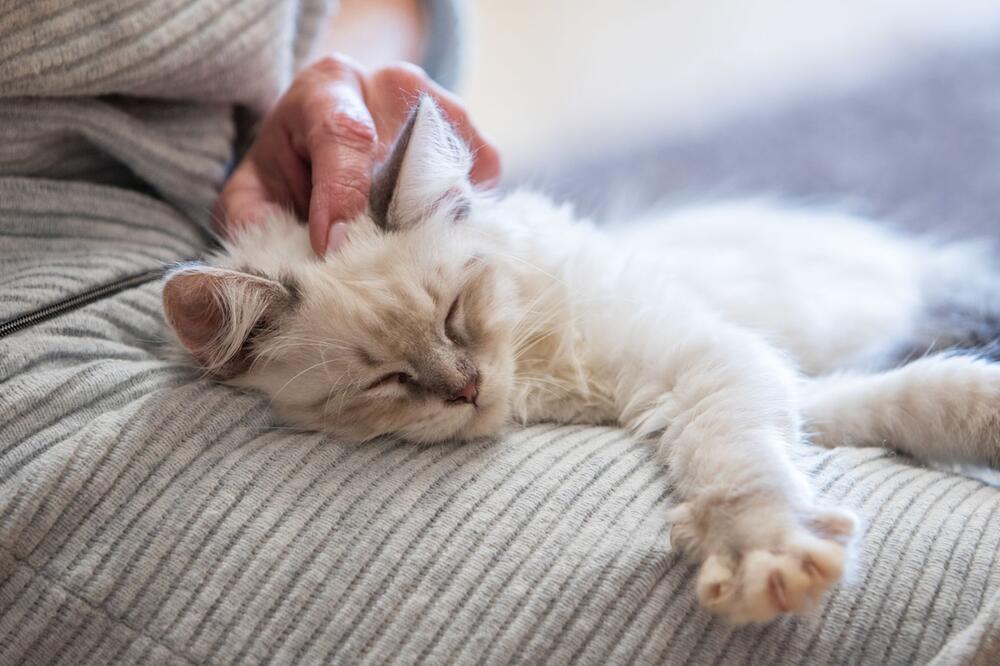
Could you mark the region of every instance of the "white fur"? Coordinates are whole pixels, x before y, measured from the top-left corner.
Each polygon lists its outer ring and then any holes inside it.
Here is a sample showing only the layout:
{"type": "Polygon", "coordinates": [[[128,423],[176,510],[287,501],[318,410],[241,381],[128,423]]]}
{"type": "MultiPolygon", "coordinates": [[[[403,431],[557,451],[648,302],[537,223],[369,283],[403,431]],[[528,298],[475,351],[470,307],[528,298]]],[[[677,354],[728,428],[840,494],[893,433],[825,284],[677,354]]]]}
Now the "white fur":
{"type": "MultiPolygon", "coordinates": [[[[651,217],[626,228],[598,229],[536,194],[518,192],[497,200],[473,194],[468,219],[455,223],[444,209],[420,207],[421,220],[402,231],[382,234],[367,215],[355,221],[347,244],[333,257],[314,258],[305,228],[284,217],[248,229],[211,262],[228,270],[250,265],[273,279],[292,275],[305,300],[258,346],[253,370],[231,381],[268,392],[280,414],[296,423],[360,439],[392,431],[422,441],[495,433],[505,422],[618,423],[654,445],[683,501],[673,512],[673,543],[702,563],[697,590],[705,606],[735,622],[766,620],[780,612],[806,610],[841,576],[856,523],[847,511],[824,506],[787,456],[788,447],[804,438],[804,421],[819,443],[861,445],[886,441],[917,456],[995,463],[1000,369],[962,357],[934,357],[885,374],[866,374],[894,342],[909,337],[918,326],[926,285],[943,262],[976,262],[975,254],[905,239],[845,215],[774,208],[759,202],[726,203],[651,217]],[[351,360],[347,347],[368,345],[390,371],[436,364],[448,370],[452,352],[478,365],[481,405],[456,407],[432,397],[405,399],[406,388],[381,384],[364,389],[380,371],[351,360]],[[441,336],[441,319],[462,284],[479,279],[477,312],[493,335],[488,348],[465,352],[441,336]],[[386,312],[411,323],[384,331],[386,312]],[[410,417],[394,421],[380,403],[410,417]]],[[[456,190],[453,166],[463,158],[440,115],[425,113],[416,127],[395,205],[414,213],[414,201],[432,201],[456,190]],[[444,175],[435,186],[434,163],[444,175]]]]}

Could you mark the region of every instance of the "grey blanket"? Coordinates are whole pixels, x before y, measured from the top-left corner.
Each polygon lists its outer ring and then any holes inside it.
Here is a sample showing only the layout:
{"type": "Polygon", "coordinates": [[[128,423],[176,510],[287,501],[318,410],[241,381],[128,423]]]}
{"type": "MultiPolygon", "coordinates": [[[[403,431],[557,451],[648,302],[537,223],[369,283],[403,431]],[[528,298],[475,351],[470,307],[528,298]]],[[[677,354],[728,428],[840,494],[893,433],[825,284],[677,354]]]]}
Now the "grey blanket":
{"type": "MultiPolygon", "coordinates": [[[[669,550],[665,517],[671,492],[648,449],[613,428],[537,426],[474,445],[417,447],[386,440],[360,447],[274,425],[265,400],[214,384],[163,355],[159,283],[144,281],[0,338],[0,664],[414,663],[730,663],[995,663],[1000,650],[1000,491],[976,480],[916,465],[881,449],[821,450],[802,445],[795,457],[826,495],[856,508],[867,523],[852,580],[836,590],[810,618],[787,618],[763,627],[729,628],[699,609],[692,590],[694,569],[669,550]]],[[[205,216],[231,153],[233,104],[261,110],[300,63],[323,9],[318,2],[183,0],[144,3],[49,1],[0,7],[0,322],[112,282],[203,253],[205,216]]]]}

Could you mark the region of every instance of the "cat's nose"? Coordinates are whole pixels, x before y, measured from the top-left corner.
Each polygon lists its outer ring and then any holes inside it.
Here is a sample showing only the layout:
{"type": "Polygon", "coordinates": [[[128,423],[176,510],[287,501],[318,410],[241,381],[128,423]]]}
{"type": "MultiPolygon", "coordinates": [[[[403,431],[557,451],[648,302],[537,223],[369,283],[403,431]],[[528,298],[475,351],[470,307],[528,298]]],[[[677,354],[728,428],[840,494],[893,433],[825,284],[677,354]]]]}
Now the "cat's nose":
{"type": "Polygon", "coordinates": [[[451,398],[451,402],[456,403],[463,403],[476,405],[478,396],[478,375],[473,375],[466,383],[462,389],[451,398]]]}

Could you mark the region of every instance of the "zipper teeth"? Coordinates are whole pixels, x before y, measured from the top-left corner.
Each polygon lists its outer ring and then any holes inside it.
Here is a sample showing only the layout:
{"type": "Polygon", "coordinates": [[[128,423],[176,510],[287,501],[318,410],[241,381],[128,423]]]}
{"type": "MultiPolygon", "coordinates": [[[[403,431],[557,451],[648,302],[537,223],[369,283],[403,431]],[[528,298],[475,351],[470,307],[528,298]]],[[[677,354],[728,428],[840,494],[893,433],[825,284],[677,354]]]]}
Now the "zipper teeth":
{"type": "Polygon", "coordinates": [[[156,280],[162,277],[166,273],[166,268],[156,268],[113,281],[87,290],[83,292],[25,314],[17,316],[6,321],[0,322],[0,338],[51,319],[67,312],[77,309],[101,299],[118,293],[156,280]]]}

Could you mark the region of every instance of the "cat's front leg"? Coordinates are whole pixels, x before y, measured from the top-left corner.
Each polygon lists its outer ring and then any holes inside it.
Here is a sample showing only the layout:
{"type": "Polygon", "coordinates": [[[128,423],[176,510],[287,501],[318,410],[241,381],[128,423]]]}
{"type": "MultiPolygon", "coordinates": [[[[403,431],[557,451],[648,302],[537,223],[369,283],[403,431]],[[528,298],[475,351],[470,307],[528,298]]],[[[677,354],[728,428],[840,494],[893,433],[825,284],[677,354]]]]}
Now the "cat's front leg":
{"type": "Polygon", "coordinates": [[[806,612],[843,574],[856,521],[849,512],[818,506],[807,478],[789,461],[788,447],[800,438],[794,370],[757,336],[736,327],[672,344],[669,352],[643,359],[631,381],[622,382],[632,397],[623,406],[623,421],[639,435],[656,440],[660,459],[666,464],[682,502],[672,512],[672,543],[701,564],[696,583],[699,599],[708,609],[736,623],[768,620],[781,612],[806,612]]]}

